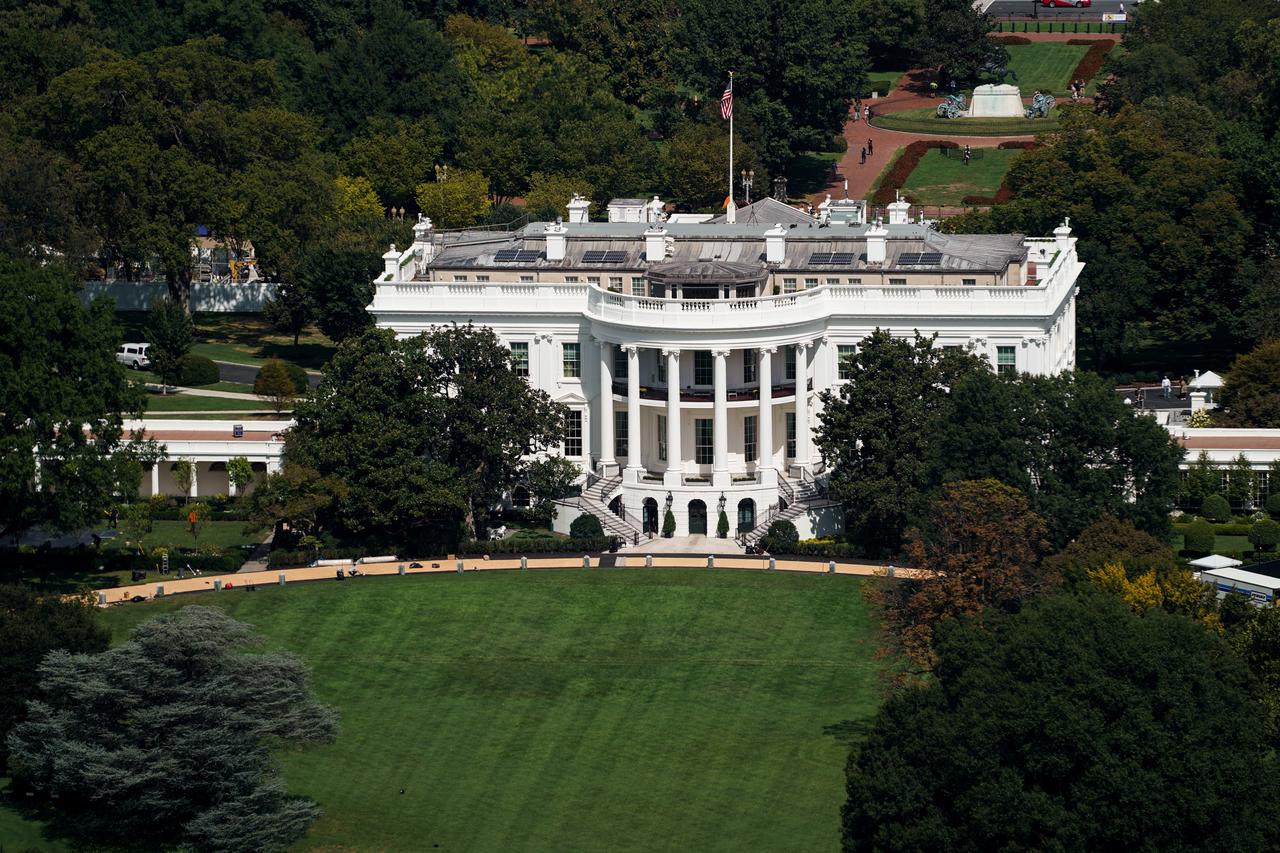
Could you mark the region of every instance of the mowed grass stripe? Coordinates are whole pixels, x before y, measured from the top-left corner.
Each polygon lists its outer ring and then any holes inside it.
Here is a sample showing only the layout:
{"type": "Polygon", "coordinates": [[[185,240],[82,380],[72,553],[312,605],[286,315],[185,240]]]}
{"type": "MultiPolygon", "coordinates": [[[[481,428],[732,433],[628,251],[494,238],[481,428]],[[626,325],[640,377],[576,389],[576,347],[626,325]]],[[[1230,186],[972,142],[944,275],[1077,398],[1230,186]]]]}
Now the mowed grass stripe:
{"type": "Polygon", "coordinates": [[[625,572],[496,573],[360,580],[204,595],[106,611],[117,637],[142,618],[189,603],[214,603],[261,630],[271,646],[291,649],[311,663],[318,695],[343,711],[342,732],[333,745],[281,755],[289,790],[315,798],[326,812],[298,849],[440,850],[834,850],[838,840],[838,810],[843,797],[844,747],[823,728],[873,714],[878,694],[870,625],[856,577],[633,569],[625,572]]]}

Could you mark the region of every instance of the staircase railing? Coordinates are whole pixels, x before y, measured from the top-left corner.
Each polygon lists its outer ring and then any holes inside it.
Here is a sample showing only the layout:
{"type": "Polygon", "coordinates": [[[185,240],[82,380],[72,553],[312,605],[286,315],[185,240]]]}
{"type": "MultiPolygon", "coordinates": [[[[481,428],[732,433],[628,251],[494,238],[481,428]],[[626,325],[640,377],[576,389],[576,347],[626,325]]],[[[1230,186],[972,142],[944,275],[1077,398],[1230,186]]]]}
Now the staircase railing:
{"type": "Polygon", "coordinates": [[[778,488],[786,499],[789,504],[795,502],[795,492],[788,479],[784,476],[778,477],[778,488]]]}

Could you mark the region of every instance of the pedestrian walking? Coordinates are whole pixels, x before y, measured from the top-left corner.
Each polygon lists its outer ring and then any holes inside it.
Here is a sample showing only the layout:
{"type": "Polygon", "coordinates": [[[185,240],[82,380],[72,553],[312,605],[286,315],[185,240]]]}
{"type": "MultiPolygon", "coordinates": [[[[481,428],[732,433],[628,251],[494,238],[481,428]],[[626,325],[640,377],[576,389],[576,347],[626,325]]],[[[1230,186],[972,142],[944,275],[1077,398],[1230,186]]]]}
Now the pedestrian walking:
{"type": "Polygon", "coordinates": [[[119,508],[113,507],[110,512],[109,517],[109,524],[110,528],[115,529],[118,527],[119,513],[119,508]]]}
{"type": "Polygon", "coordinates": [[[1170,399],[1171,395],[1172,385],[1171,381],[1166,374],[1162,379],[1161,386],[1162,396],[1165,400],[1170,399]]]}
{"type": "Polygon", "coordinates": [[[861,114],[862,108],[862,104],[860,98],[859,99],[855,99],[853,111],[853,121],[858,121],[861,114]]]}
{"type": "Polygon", "coordinates": [[[865,165],[867,157],[867,151],[865,147],[863,147],[860,152],[861,154],[860,165],[865,165]]]}
{"type": "Polygon", "coordinates": [[[1187,381],[1185,376],[1180,378],[1179,389],[1179,399],[1184,401],[1187,397],[1188,387],[1187,381]]]}
{"type": "Polygon", "coordinates": [[[864,107],[863,117],[865,122],[869,123],[871,118],[871,108],[869,105],[864,107]]]}
{"type": "Polygon", "coordinates": [[[869,156],[873,156],[873,140],[870,138],[868,138],[866,148],[869,156]]]}
{"type": "Polygon", "coordinates": [[[1136,389],[1135,395],[1137,408],[1141,409],[1144,407],[1145,397],[1144,390],[1140,385],[1136,389]]]}

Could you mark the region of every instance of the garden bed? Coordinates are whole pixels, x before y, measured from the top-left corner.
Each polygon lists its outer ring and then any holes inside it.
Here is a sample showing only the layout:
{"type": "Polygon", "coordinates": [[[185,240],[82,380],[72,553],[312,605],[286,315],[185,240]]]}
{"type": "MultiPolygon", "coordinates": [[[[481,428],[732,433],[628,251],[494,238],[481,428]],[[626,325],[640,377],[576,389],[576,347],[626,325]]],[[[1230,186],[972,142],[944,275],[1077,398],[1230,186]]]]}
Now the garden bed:
{"type": "Polygon", "coordinates": [[[936,106],[929,106],[885,114],[873,115],[872,124],[883,129],[914,133],[935,134],[942,137],[955,136],[1032,136],[1057,130],[1059,126],[1059,113],[1056,107],[1048,117],[1039,119],[1011,118],[968,118],[944,119],[936,117],[936,106]]]}

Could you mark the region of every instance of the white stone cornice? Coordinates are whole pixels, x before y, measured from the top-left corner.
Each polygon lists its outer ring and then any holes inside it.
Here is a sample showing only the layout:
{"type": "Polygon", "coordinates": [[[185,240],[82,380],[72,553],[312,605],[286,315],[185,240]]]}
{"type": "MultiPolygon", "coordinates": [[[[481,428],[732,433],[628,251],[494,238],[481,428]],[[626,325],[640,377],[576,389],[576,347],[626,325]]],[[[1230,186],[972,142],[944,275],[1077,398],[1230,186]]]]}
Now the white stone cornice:
{"type": "Polygon", "coordinates": [[[661,353],[664,358],[668,358],[674,356],[679,357],[682,351],[679,349],[667,349],[665,348],[661,350],[661,353]]]}

